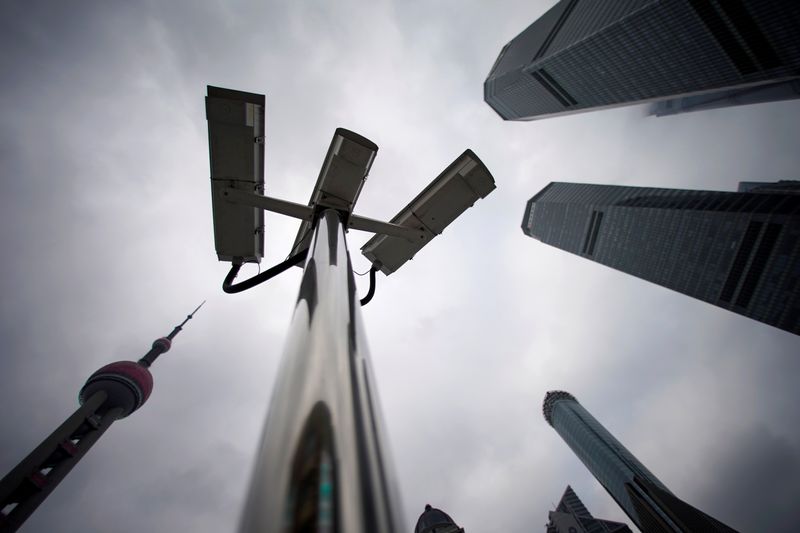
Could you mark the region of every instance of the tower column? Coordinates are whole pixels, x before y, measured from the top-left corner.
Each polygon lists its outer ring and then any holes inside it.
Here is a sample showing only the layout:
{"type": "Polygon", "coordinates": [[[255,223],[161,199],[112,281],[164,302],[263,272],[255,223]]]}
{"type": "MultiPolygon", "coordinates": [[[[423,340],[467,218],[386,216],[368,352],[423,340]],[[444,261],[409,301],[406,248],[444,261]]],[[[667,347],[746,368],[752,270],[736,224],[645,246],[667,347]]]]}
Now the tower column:
{"type": "Polygon", "coordinates": [[[119,407],[108,410],[102,415],[98,414],[107,399],[106,391],[97,391],[88,399],[48,437],[0,481],[0,531],[9,532],[17,530],[65,477],[110,426],[123,413],[119,407]]]}
{"type": "Polygon", "coordinates": [[[153,379],[148,368],[156,358],[170,348],[172,340],[203,303],[167,336],[156,340],[147,354],[139,362],[120,361],[104,366],[92,374],[82,388],[79,395],[80,407],[0,481],[0,533],[10,533],[17,530],[65,477],[110,426],[114,422],[129,415],[144,404],[152,391],[153,379]]]}

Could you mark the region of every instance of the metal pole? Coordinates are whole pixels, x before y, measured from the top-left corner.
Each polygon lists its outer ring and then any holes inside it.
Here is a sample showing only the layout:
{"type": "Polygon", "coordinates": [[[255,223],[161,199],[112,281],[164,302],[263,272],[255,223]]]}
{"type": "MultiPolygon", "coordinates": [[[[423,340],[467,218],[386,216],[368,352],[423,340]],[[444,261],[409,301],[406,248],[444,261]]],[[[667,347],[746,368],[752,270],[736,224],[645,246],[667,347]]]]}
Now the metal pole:
{"type": "Polygon", "coordinates": [[[353,274],[341,218],[335,210],[324,210],[317,220],[267,418],[257,456],[250,488],[241,523],[242,533],[314,531],[318,532],[395,533],[405,532],[396,482],[387,448],[362,323],[353,274]]]}

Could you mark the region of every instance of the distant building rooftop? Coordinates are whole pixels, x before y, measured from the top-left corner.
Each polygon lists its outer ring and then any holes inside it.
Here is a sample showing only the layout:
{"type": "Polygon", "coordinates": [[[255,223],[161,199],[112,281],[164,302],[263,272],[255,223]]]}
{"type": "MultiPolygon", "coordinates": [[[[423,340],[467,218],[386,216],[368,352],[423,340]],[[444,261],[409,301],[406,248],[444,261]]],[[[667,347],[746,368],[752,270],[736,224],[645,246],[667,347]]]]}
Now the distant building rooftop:
{"type": "Polygon", "coordinates": [[[464,533],[464,530],[455,523],[449,515],[441,510],[432,507],[431,505],[427,504],[424,511],[419,518],[415,529],[415,533],[464,533]]]}

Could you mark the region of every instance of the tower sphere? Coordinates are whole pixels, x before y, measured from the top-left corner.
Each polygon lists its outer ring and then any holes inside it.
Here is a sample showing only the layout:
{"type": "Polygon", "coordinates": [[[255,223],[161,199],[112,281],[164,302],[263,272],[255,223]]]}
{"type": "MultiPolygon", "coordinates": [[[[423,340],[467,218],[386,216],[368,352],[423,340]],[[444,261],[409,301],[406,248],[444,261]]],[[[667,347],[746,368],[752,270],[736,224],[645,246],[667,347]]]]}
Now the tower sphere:
{"type": "Polygon", "coordinates": [[[156,349],[160,349],[164,352],[168,351],[171,347],[171,340],[166,337],[162,337],[155,340],[152,345],[152,348],[156,349]]]}
{"type": "Polygon", "coordinates": [[[105,409],[123,408],[120,418],[126,417],[143,405],[148,398],[153,388],[153,377],[149,370],[140,364],[130,361],[119,361],[105,366],[101,368],[91,375],[81,390],[79,396],[79,400],[82,405],[90,396],[99,391],[106,392],[107,398],[104,404],[105,409]]]}

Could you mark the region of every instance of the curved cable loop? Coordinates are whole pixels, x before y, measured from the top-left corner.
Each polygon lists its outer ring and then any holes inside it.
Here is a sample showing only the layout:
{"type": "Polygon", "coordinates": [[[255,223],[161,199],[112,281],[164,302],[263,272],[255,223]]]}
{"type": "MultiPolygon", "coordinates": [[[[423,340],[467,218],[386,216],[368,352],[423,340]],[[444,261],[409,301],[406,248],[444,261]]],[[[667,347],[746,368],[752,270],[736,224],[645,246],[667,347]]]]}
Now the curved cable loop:
{"type": "Polygon", "coordinates": [[[225,293],[232,294],[242,292],[268,280],[285,271],[291,267],[303,261],[307,257],[308,248],[296,254],[291,256],[284,261],[259,274],[241,282],[236,284],[232,284],[241,268],[241,264],[232,264],[231,269],[223,281],[222,288],[225,293]]]}
{"type": "Polygon", "coordinates": [[[377,270],[375,266],[372,266],[369,271],[370,279],[370,284],[368,292],[360,301],[361,306],[365,306],[366,304],[370,302],[373,297],[375,292],[376,282],[376,274],[377,270]]]}

